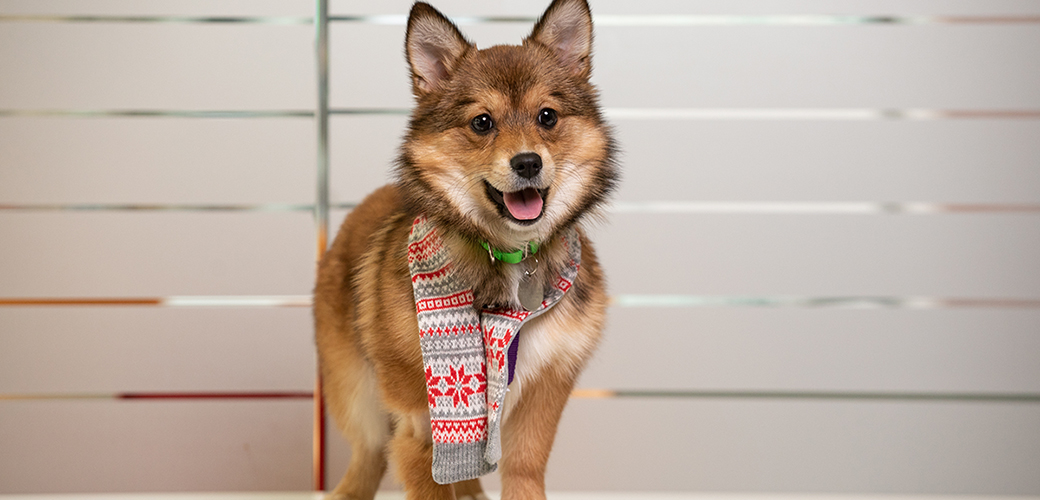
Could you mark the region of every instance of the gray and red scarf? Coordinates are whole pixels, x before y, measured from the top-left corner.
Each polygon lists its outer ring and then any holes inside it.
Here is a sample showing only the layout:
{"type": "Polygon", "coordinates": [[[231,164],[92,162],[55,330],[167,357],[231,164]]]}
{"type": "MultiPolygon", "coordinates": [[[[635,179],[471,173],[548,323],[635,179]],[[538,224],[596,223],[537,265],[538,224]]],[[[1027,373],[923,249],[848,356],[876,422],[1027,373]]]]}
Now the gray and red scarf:
{"type": "Polygon", "coordinates": [[[525,321],[542,314],[558,302],[573,284],[580,265],[581,246],[577,231],[571,227],[560,238],[568,252],[571,262],[563,268],[538,309],[531,311],[506,307],[476,310],[473,290],[455,275],[452,263],[435,226],[423,216],[414,220],[408,243],[408,260],[413,286],[428,395],[434,448],[432,472],[435,481],[444,484],[475,478],[495,470],[501,455],[501,419],[507,386],[512,382],[518,343],[518,334],[525,321]]]}

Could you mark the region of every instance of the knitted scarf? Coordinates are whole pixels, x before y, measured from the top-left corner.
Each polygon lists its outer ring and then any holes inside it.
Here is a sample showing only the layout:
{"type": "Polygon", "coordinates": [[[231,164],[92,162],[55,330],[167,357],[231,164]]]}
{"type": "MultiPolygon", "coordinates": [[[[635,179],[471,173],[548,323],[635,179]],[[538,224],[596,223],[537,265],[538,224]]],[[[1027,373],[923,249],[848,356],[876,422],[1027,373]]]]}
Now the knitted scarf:
{"type": "Polygon", "coordinates": [[[423,215],[414,221],[408,243],[408,258],[414,293],[431,418],[433,446],[432,476],[437,483],[444,484],[475,478],[495,470],[502,453],[500,423],[507,386],[512,380],[518,335],[524,322],[543,313],[557,303],[572,285],[580,264],[580,239],[573,228],[564,233],[560,240],[568,251],[571,261],[560,273],[537,310],[529,311],[509,307],[479,310],[475,309],[473,289],[454,275],[451,261],[436,228],[423,215]]]}

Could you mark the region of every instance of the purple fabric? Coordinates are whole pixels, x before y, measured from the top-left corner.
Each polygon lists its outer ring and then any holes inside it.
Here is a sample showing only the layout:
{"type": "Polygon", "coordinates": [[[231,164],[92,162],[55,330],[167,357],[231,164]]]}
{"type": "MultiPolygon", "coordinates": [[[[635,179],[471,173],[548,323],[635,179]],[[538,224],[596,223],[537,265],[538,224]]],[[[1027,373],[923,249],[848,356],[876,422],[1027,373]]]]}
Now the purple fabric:
{"type": "Polygon", "coordinates": [[[507,352],[508,372],[508,377],[507,386],[512,383],[514,376],[517,358],[518,348],[520,336],[516,335],[507,352]]]}

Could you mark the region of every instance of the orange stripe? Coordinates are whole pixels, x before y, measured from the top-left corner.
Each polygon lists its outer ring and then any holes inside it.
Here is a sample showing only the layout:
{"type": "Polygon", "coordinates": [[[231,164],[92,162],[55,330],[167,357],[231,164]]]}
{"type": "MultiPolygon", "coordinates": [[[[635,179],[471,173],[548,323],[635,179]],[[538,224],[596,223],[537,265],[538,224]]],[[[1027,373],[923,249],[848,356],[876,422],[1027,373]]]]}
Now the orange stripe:
{"type": "Polygon", "coordinates": [[[312,436],[312,480],[314,491],[324,491],[325,487],[326,453],[326,438],[325,434],[326,420],[326,415],[322,387],[322,379],[320,372],[316,376],[313,405],[314,414],[312,436]]]}
{"type": "Polygon", "coordinates": [[[940,113],[949,118],[990,119],[1031,119],[1040,118],[1040,111],[1032,110],[941,110],[940,113]]]}
{"type": "Polygon", "coordinates": [[[616,397],[616,392],[611,390],[603,389],[574,389],[572,392],[571,397],[585,399],[607,399],[616,397]]]}
{"type": "Polygon", "coordinates": [[[1001,213],[1006,212],[1010,213],[1025,212],[1040,212],[1040,205],[1032,204],[962,204],[952,203],[938,205],[943,211],[952,212],[965,212],[969,213],[976,212],[996,212],[1001,213]]]}
{"type": "Polygon", "coordinates": [[[117,395],[117,399],[132,400],[205,400],[215,399],[219,400],[248,399],[311,399],[315,395],[310,392],[182,392],[158,392],[154,393],[134,392],[132,393],[122,393],[117,395]]]}
{"type": "Polygon", "coordinates": [[[958,24],[1033,24],[1040,23],[1040,16],[945,16],[936,18],[941,23],[958,24]]]}
{"type": "Polygon", "coordinates": [[[1001,298],[989,299],[952,298],[943,300],[945,306],[956,308],[1040,308],[1040,300],[1020,299],[999,299],[1001,298]]]}

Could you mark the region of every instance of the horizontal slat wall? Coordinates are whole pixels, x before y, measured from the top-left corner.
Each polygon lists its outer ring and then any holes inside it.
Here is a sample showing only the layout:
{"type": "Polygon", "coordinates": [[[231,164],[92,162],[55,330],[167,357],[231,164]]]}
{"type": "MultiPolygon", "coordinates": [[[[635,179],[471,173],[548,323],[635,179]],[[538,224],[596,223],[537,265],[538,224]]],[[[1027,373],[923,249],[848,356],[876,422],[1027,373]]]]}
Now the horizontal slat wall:
{"type": "Polygon", "coordinates": [[[607,106],[813,107],[1007,107],[1040,105],[1034,87],[1026,82],[1040,78],[1040,61],[1018,48],[1040,44],[1040,35],[1034,27],[975,26],[855,27],[841,29],[760,27],[732,27],[723,29],[643,28],[620,27],[600,30],[597,40],[603,81],[617,80],[622,91],[603,101],[607,106]],[[673,64],[674,53],[681,53],[685,64],[673,64]],[[630,53],[642,54],[640,58],[631,58],[630,53]]]}
{"type": "MultiPolygon", "coordinates": [[[[917,201],[1003,204],[1036,203],[1040,185],[1040,143],[1032,139],[1040,135],[1040,120],[955,120],[920,122],[858,121],[849,122],[785,120],[707,120],[699,121],[614,119],[613,123],[623,152],[624,176],[616,199],[624,202],[657,200],[814,202],[917,201]]],[[[390,178],[386,166],[392,163],[408,118],[401,116],[340,116],[331,117],[332,155],[335,159],[331,179],[333,202],[356,201],[390,178]]]]}
{"type": "Polygon", "coordinates": [[[306,17],[314,15],[314,0],[190,0],[139,2],[132,0],[92,0],[88,3],[77,0],[54,0],[46,2],[40,2],[33,0],[6,0],[0,8],[1,13],[14,15],[73,16],[79,15],[96,16],[236,16],[306,17]]]}
{"type": "Polygon", "coordinates": [[[1040,185],[1040,145],[1031,139],[1040,135],[1040,120],[968,120],[935,122],[733,121],[616,121],[616,126],[625,147],[626,175],[618,197],[623,200],[829,201],[923,201],[975,203],[1035,203],[1040,185]],[[639,144],[653,144],[653,147],[630,147],[639,144]]]}
{"type": "Polygon", "coordinates": [[[946,394],[1040,394],[1040,364],[1035,361],[1040,348],[1040,310],[927,310],[744,308],[659,309],[647,308],[615,308],[611,313],[606,340],[583,376],[581,386],[628,390],[703,391],[743,391],[900,392],[946,394]]]}
{"type": "MultiPolygon", "coordinates": [[[[732,0],[725,2],[706,0],[647,0],[639,3],[612,1],[590,3],[595,14],[618,15],[665,15],[669,14],[771,16],[779,14],[798,15],[810,14],[919,15],[927,16],[944,15],[1037,15],[1037,6],[1029,0],[992,0],[983,4],[975,2],[951,2],[944,0],[785,0],[781,4],[756,0],[732,0]]],[[[541,14],[542,5],[507,2],[482,2],[474,5],[467,0],[442,0],[436,6],[453,17],[474,16],[518,16],[533,17],[541,14]]],[[[330,0],[330,11],[332,15],[381,14],[406,14],[412,2],[408,0],[386,0],[376,3],[365,0],[330,0]]]]}
{"type": "Polygon", "coordinates": [[[313,223],[307,213],[214,213],[43,213],[0,213],[0,230],[7,236],[0,243],[6,258],[0,261],[0,270],[7,279],[0,280],[0,295],[25,297],[199,295],[297,294],[310,292],[313,285],[314,262],[313,223]]]}
{"type": "MultiPolygon", "coordinates": [[[[614,399],[575,399],[566,413],[548,474],[550,489],[891,493],[1038,494],[1038,346],[1038,173],[1040,9],[1032,2],[849,1],[656,2],[592,2],[598,17],[595,77],[623,148],[624,179],[610,221],[591,230],[616,298],[604,343],[581,382],[582,388],[621,391],[614,399]],[[886,201],[975,205],[974,213],[889,214],[886,201]],[[649,213],[646,202],[732,203],[708,210],[649,213]],[[609,16],[708,15],[671,28],[609,16]],[[876,203],[873,214],[841,214],[834,203],[876,203]],[[664,293],[697,299],[680,308],[652,299],[664,293]],[[930,300],[923,310],[892,307],[916,296],[930,300]],[[961,394],[997,398],[979,401],[921,399],[961,394]],[[807,297],[781,307],[748,307],[787,297],[807,297]],[[802,307],[844,297],[868,297],[824,308],[802,307]]],[[[3,2],[0,30],[0,145],[0,297],[292,296],[306,298],[313,280],[315,152],[314,2],[98,2],[3,2]],[[64,21],[73,15],[116,17],[64,21]]],[[[0,401],[0,450],[0,492],[306,489],[310,472],[309,401],[65,401],[0,401]]],[[[20,307],[0,307],[0,395],[310,391],[315,367],[307,308],[20,307]]],[[[386,181],[411,102],[402,51],[404,2],[331,1],[331,202],[346,207],[386,181]],[[356,108],[388,108],[389,115],[353,114],[356,108]],[[392,15],[357,20],[353,14],[392,15]]],[[[537,16],[543,6],[530,3],[437,1],[480,46],[517,41],[531,25],[475,21],[464,16],[537,16]]],[[[328,483],[338,482],[349,453],[332,430],[328,483]]],[[[345,213],[333,210],[333,231],[345,213]]]]}
{"type": "MultiPolygon", "coordinates": [[[[603,105],[610,107],[796,107],[908,107],[999,108],[1040,107],[1040,99],[1032,82],[1040,80],[1040,62],[1026,48],[1040,45],[1040,34],[1035,26],[959,26],[753,26],[699,27],[613,26],[597,28],[594,74],[603,91],[603,105]]],[[[331,76],[332,107],[404,107],[410,105],[405,64],[385,64],[400,59],[402,29],[398,26],[336,24],[331,29],[331,44],[348,46],[365,45],[366,51],[343,51],[332,53],[331,76]],[[358,72],[367,75],[362,79],[347,77],[358,72]]],[[[481,47],[521,38],[531,29],[525,24],[471,26],[466,29],[481,47]]]]}
{"type": "Polygon", "coordinates": [[[99,117],[95,118],[61,119],[54,117],[2,117],[0,121],[0,135],[5,138],[0,160],[0,204],[224,204],[247,203],[313,203],[315,161],[313,120],[308,118],[288,119],[195,119],[99,117]]]}
{"type": "MultiPolygon", "coordinates": [[[[314,203],[316,154],[313,2],[250,2],[3,2],[0,16],[58,15],[117,16],[108,22],[0,19],[0,138],[0,246],[0,297],[151,297],[169,295],[308,295],[313,284],[315,229],[308,207],[314,203]],[[206,22],[210,16],[243,16],[274,16],[245,23],[206,22]],[[159,16],[135,22],[124,16],[159,16]],[[162,17],[202,16],[194,21],[162,17]],[[133,212],[110,210],[131,205],[133,212]]],[[[307,490],[312,484],[312,401],[304,397],[314,389],[315,362],[308,308],[164,308],[122,307],[0,307],[0,395],[60,397],[64,400],[0,400],[0,493],[155,491],[307,490]],[[287,399],[185,400],[111,400],[121,396],[198,394],[286,394],[287,399]]]]}
{"type": "MultiPolygon", "coordinates": [[[[550,471],[549,484],[557,489],[828,491],[1035,494],[1037,485],[1024,477],[1037,463],[1030,450],[1038,440],[1036,410],[1029,405],[884,402],[884,394],[965,395],[1036,394],[1040,377],[1035,366],[1040,318],[1034,311],[988,309],[913,311],[715,308],[711,309],[614,308],[603,347],[582,380],[582,387],[729,394],[760,391],[879,395],[883,400],[806,402],[796,398],[757,403],[747,399],[574,401],[566,416],[550,471]],[[960,441],[950,433],[987,437],[960,441]]],[[[1037,80],[1037,27],[1034,26],[803,27],[598,28],[595,76],[609,109],[668,107],[759,109],[904,108],[1027,110],[1040,106],[1037,80]]],[[[778,295],[906,297],[910,296],[1037,297],[1037,215],[1030,211],[1014,215],[886,216],[812,215],[616,215],[592,232],[615,293],[769,297],[778,295]]],[[[1038,202],[1036,120],[976,119],[928,121],[872,120],[635,120],[613,119],[624,154],[624,177],[618,201],[843,202],[915,200],[1006,205],[1038,202]]],[[[400,26],[333,25],[332,44],[368,47],[365,51],[333,52],[332,108],[408,106],[406,66],[389,64],[400,53],[400,26]],[[365,80],[345,77],[361,70],[365,80]]],[[[358,167],[391,164],[405,117],[333,116],[332,200],[354,201],[385,179],[383,172],[358,167]]],[[[1022,3],[973,7],[918,3],[890,5],[790,3],[791,12],[991,14],[1029,7],[1022,3]]],[[[597,13],[776,13],[775,5],[675,3],[595,5],[597,13]]],[[[513,40],[527,33],[526,25],[465,25],[464,30],[481,46],[513,40]]],[[[524,15],[512,6],[483,4],[454,10],[470,15],[524,15]]],[[[342,12],[377,13],[346,1],[342,12]]]]}
{"type": "Polygon", "coordinates": [[[21,308],[0,308],[0,325],[4,325],[0,352],[0,394],[46,395],[50,394],[89,395],[165,392],[304,392],[312,390],[315,367],[314,351],[308,339],[312,327],[310,313],[306,308],[255,308],[159,309],[143,307],[74,307],[64,308],[25,307],[21,308]]]}
{"type": "Polygon", "coordinates": [[[708,491],[840,493],[1034,495],[1040,487],[1037,426],[1040,421],[1040,406],[942,403],[885,403],[737,400],[574,400],[567,408],[550,462],[547,482],[583,490],[708,491]]]}
{"type": "MultiPolygon", "coordinates": [[[[620,119],[614,122],[627,166],[617,199],[624,201],[671,200],[762,201],[954,201],[964,203],[1035,203],[1040,183],[1040,145],[1031,139],[1040,134],[1040,122],[1033,120],[967,120],[932,122],[857,122],[836,124],[828,121],[652,121],[620,119]],[[643,143],[655,144],[653,148],[631,147],[643,143]]],[[[313,124],[310,119],[237,119],[91,118],[73,119],[0,117],[0,131],[10,140],[1,151],[3,164],[13,167],[0,170],[0,190],[4,204],[208,204],[313,203],[313,124]],[[65,145],[61,148],[48,147],[54,140],[65,145]]],[[[408,119],[403,116],[335,116],[331,118],[332,155],[336,160],[331,178],[334,203],[354,202],[391,179],[389,170],[408,119]]]]}
{"type": "Polygon", "coordinates": [[[271,491],[304,490],[310,487],[310,419],[311,401],[211,401],[194,403],[154,401],[137,403],[115,403],[104,401],[4,401],[0,417],[0,444],[3,448],[0,482],[3,493],[77,492],[86,493],[189,491],[271,491]]]}
{"type": "Polygon", "coordinates": [[[313,28],[306,25],[283,26],[271,25],[80,23],[12,23],[5,23],[0,33],[0,45],[7,47],[32,47],[32,58],[24,51],[4,50],[0,56],[0,66],[5,67],[5,77],[0,83],[0,107],[10,109],[89,109],[122,108],[167,109],[313,109],[315,98],[314,60],[312,54],[313,28]]]}
{"type": "Polygon", "coordinates": [[[1040,215],[852,216],[818,215],[663,215],[621,214],[612,216],[610,227],[596,234],[604,265],[611,270],[611,286],[616,293],[734,295],[932,295],[962,297],[1040,297],[1040,268],[1032,264],[1040,251],[1040,215]]]}

